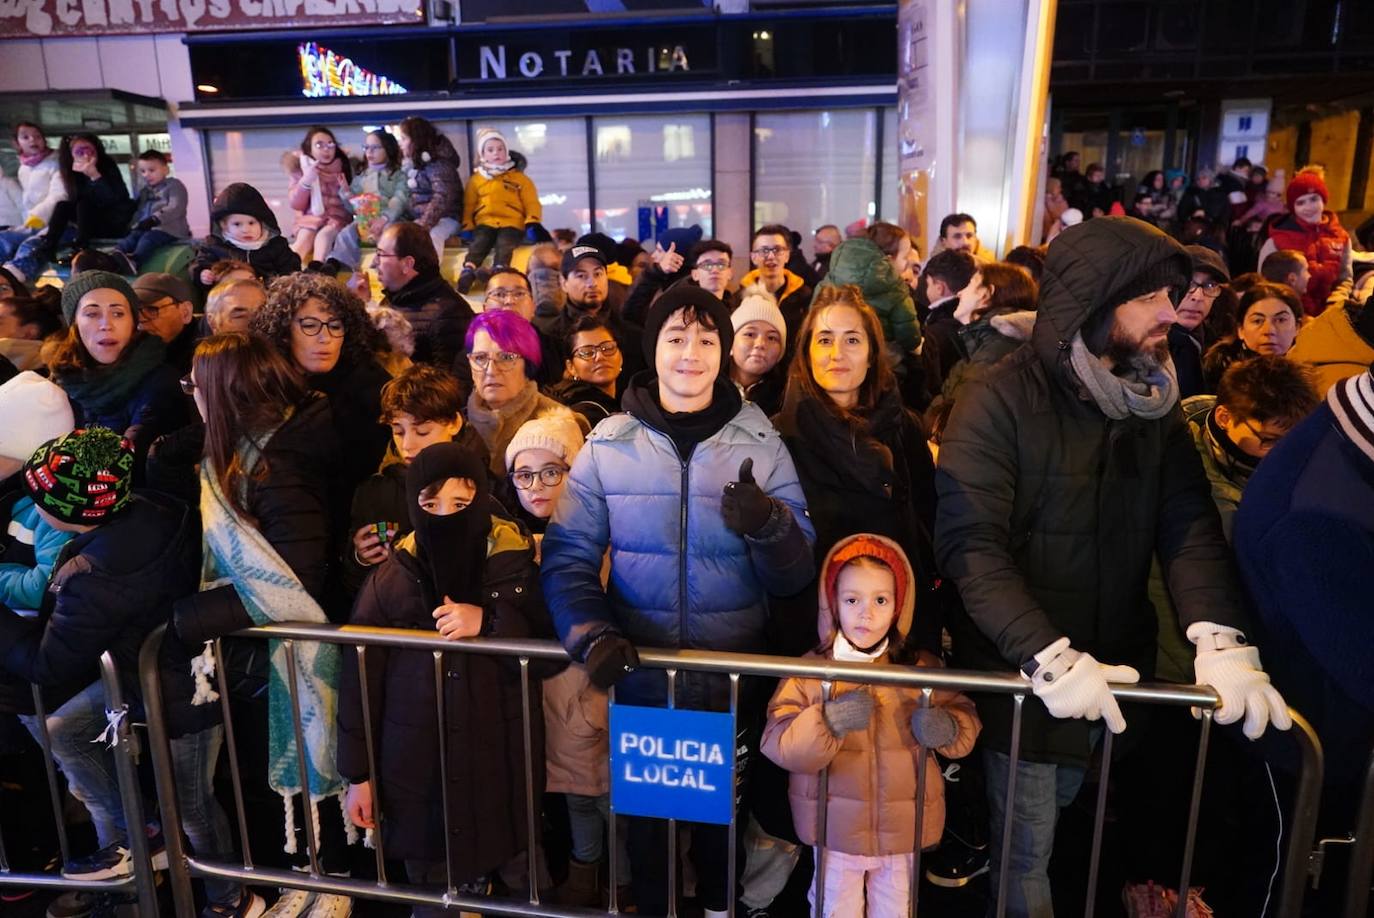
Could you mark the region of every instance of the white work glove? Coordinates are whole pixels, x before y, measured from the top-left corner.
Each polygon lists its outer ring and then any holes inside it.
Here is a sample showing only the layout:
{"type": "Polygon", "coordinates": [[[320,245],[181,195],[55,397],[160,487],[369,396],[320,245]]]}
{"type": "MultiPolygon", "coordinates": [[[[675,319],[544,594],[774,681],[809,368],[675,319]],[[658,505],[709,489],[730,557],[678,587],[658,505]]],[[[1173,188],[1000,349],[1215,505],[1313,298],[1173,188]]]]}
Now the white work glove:
{"type": "MultiPolygon", "coordinates": [[[[1250,740],[1258,739],[1271,721],[1277,729],[1288,730],[1292,722],[1286,703],[1278,691],[1271,685],[1269,676],[1262,670],[1257,648],[1246,645],[1245,636],[1237,629],[1208,622],[1197,622],[1187,628],[1186,635],[1196,646],[1195,677],[1196,684],[1212,686],[1222,701],[1214,716],[1216,723],[1224,725],[1234,723],[1244,716],[1243,732],[1250,740]]],[[[1200,716],[1200,711],[1193,709],[1194,716],[1200,716]]]]}
{"type": "Polygon", "coordinates": [[[1085,718],[1091,721],[1102,719],[1113,733],[1121,733],[1125,728],[1125,721],[1118,704],[1107,683],[1138,683],[1139,672],[1130,666],[1101,664],[1090,655],[1071,649],[1069,638],[1064,636],[1033,656],[1038,667],[1030,677],[1033,692],[1056,719],[1085,718]]]}

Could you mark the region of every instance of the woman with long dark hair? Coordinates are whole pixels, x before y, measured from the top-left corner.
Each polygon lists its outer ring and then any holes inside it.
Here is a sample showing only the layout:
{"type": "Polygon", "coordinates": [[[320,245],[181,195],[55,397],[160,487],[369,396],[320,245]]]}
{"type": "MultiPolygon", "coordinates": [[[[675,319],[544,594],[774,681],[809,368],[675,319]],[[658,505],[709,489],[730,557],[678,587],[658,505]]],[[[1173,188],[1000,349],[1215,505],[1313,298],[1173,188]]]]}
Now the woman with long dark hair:
{"type": "Polygon", "coordinates": [[[459,230],[463,200],[463,188],[458,172],[460,157],[450,141],[431,121],[412,115],[402,121],[398,130],[398,139],[408,175],[407,183],[410,190],[410,218],[429,232],[438,256],[442,262],[445,241],[459,230]]]}
{"type": "MultiPolygon", "coordinates": [[[[264,337],[228,332],[199,343],[186,382],[204,424],[204,451],[198,460],[204,565],[201,590],[177,603],[161,662],[174,758],[180,770],[184,827],[199,855],[215,860],[231,859],[232,845],[227,822],[213,795],[214,770],[222,740],[221,706],[214,690],[214,667],[225,666],[240,753],[248,808],[283,828],[282,815],[300,795],[305,812],[284,825],[288,854],[306,850],[295,830],[324,797],[343,792],[332,758],[332,699],[337,697],[337,650],[306,644],[296,649],[299,674],[309,690],[303,692],[306,752],[311,766],[310,788],[301,788],[287,748],[290,719],[276,716],[287,705],[284,651],[256,641],[223,641],[219,660],[205,643],[253,625],[282,620],[328,622],[323,603],[334,560],[328,494],[339,452],[326,398],[310,391],[302,373],[264,337]]],[[[236,884],[206,882],[211,907],[227,918],[255,913],[254,895],[236,884]]],[[[347,860],[337,805],[322,806],[322,854],[330,871],[344,870],[347,860]]]]}
{"type": "Polygon", "coordinates": [[[67,198],[54,205],[46,230],[27,239],[20,245],[13,259],[7,266],[31,284],[55,257],[60,246],[69,242],[78,250],[85,248],[93,238],[123,237],[127,233],[135,205],[121,171],[97,136],[87,133],[78,133],[63,137],[58,152],[58,169],[67,198]]]}

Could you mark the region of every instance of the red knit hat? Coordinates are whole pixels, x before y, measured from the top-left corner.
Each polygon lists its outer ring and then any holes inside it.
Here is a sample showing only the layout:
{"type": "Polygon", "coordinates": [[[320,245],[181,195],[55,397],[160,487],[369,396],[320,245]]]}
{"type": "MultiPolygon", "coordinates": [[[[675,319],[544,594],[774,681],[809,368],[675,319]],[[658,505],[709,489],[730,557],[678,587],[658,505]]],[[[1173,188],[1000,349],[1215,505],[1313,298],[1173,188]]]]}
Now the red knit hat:
{"type": "Polygon", "coordinates": [[[1316,193],[1320,195],[1324,202],[1328,202],[1330,197],[1327,187],[1321,175],[1314,172],[1299,172],[1288,185],[1286,192],[1286,200],[1289,211],[1293,210],[1296,199],[1309,194],[1316,193]]]}
{"type": "Polygon", "coordinates": [[[834,610],[837,604],[837,582],[840,573],[847,563],[861,557],[873,558],[886,566],[893,572],[895,586],[895,607],[898,618],[905,607],[905,600],[910,587],[907,576],[908,565],[899,552],[885,542],[860,534],[831,555],[825,574],[825,585],[826,595],[830,608],[834,610]]]}

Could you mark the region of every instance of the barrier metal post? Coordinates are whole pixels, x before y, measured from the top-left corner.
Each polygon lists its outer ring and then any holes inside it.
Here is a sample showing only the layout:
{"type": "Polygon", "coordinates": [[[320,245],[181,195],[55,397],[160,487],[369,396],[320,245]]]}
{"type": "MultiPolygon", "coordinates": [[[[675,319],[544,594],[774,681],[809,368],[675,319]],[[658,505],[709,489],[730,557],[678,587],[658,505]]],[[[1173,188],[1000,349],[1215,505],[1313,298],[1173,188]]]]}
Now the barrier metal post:
{"type": "Polygon", "coordinates": [[[996,918],[1004,918],[1006,911],[1006,896],[1009,877],[1009,855],[1014,819],[1015,797],[1021,737],[1021,728],[1025,695],[1023,691],[1013,695],[1013,717],[1011,727],[1007,789],[1005,794],[1003,828],[995,910],[996,918]]]}
{"type": "MultiPolygon", "coordinates": [[[[678,864],[677,819],[668,819],[667,823],[668,837],[668,884],[667,914],[668,918],[677,918],[677,900],[676,896],[678,864]]],[[[671,667],[667,672],[667,707],[673,710],[676,706],[676,685],[677,669],[671,667]]]]}
{"type": "MultiPolygon", "coordinates": [[[[919,753],[917,760],[914,839],[909,898],[909,918],[916,918],[918,909],[922,854],[925,785],[927,778],[927,765],[934,752],[918,744],[915,748],[919,753]]],[[[919,709],[929,709],[931,705],[933,690],[929,688],[923,688],[918,703],[919,709]]]]}
{"type": "Polygon", "coordinates": [[[111,732],[111,749],[115,763],[117,780],[126,823],[130,854],[133,862],[133,876],[141,916],[157,916],[157,897],[142,803],[142,793],[136,772],[137,740],[132,731],[128,706],[124,701],[118,673],[111,653],[107,651],[101,655],[101,676],[106,698],[106,712],[111,732]]]}
{"type": "MultiPolygon", "coordinates": [[[[726,886],[727,894],[727,918],[735,918],[735,912],[737,877],[737,824],[739,792],[741,777],[738,772],[739,700],[739,674],[730,673],[730,709],[737,739],[732,751],[732,775],[733,783],[731,799],[731,815],[728,827],[727,878],[726,886]]],[[[760,754],[755,749],[755,755],[760,754]]]]}
{"type": "Polygon", "coordinates": [[[180,806],[176,791],[175,777],[167,731],[159,664],[160,651],[166,634],[167,624],[155,628],[139,650],[139,677],[148,724],[149,745],[168,858],[168,872],[176,918],[192,918],[197,914],[181,829],[180,806]]]}
{"type": "Polygon", "coordinates": [[[1371,875],[1374,871],[1374,754],[1372,754],[1366,772],[1358,819],[1355,830],[1355,842],[1352,850],[1345,895],[1345,918],[1365,918],[1370,894],[1371,875]]]}
{"type": "Polygon", "coordinates": [[[1103,838],[1111,759],[1115,733],[1106,729],[1101,751],[1101,762],[1100,777],[1094,815],[1094,830],[1091,848],[1084,918],[1093,918],[1095,911],[1095,902],[1100,864],[1101,847],[1103,838]]]}
{"type": "MultiPolygon", "coordinates": [[[[608,809],[608,843],[609,847],[608,880],[608,912],[613,915],[619,913],[618,890],[618,847],[617,818],[613,795],[607,795],[610,797],[608,809]]],[[[615,688],[613,684],[607,689],[608,699],[608,705],[614,706],[615,702],[615,688]]]]}
{"type": "MultiPolygon", "coordinates": [[[[815,918],[824,918],[825,878],[824,872],[827,841],[828,779],[829,765],[821,770],[818,781],[814,885],[815,891],[815,918]]],[[[821,699],[822,709],[830,701],[834,683],[828,679],[821,679],[821,699]]]]}
{"type": "Polygon", "coordinates": [[[366,661],[366,645],[358,644],[355,648],[362,706],[362,719],[372,803],[372,818],[374,825],[372,836],[379,885],[387,885],[383,839],[383,822],[381,793],[369,696],[369,685],[366,661]]]}
{"type": "MultiPolygon", "coordinates": [[[[298,665],[294,640],[289,639],[283,642],[286,657],[286,667],[298,772],[303,813],[303,819],[308,851],[311,877],[320,876],[319,845],[312,816],[312,804],[309,772],[300,705],[298,678],[298,665]]],[[[288,798],[285,805],[289,807],[294,805],[288,798]]]]}

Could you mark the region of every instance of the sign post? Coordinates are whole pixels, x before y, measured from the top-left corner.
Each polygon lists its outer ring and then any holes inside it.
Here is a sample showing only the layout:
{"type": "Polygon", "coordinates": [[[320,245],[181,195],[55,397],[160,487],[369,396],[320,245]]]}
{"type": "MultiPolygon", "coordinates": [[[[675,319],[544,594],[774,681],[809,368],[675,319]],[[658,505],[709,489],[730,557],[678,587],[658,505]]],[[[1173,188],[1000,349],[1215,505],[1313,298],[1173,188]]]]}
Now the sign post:
{"type": "Polygon", "coordinates": [[[610,705],[611,789],[613,811],[620,814],[726,825],[730,824],[735,790],[735,726],[733,714],[614,704],[610,705]]]}

